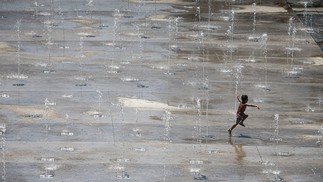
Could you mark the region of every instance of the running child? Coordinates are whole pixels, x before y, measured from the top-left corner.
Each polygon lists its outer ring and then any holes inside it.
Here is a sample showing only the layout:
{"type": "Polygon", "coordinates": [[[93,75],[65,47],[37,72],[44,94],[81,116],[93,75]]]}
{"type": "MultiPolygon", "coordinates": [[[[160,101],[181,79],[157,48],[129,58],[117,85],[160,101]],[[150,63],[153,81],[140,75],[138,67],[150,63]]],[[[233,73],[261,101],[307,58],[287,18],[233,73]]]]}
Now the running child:
{"type": "Polygon", "coordinates": [[[246,126],[243,123],[248,116],[244,113],[247,107],[257,107],[257,109],[261,109],[258,106],[254,105],[246,104],[248,101],[248,96],[246,95],[241,95],[241,101],[238,95],[237,98],[240,104],[239,105],[236,115],[236,124],[235,124],[231,127],[232,128],[228,130],[230,137],[231,137],[232,130],[239,124],[244,127],[246,126]]]}

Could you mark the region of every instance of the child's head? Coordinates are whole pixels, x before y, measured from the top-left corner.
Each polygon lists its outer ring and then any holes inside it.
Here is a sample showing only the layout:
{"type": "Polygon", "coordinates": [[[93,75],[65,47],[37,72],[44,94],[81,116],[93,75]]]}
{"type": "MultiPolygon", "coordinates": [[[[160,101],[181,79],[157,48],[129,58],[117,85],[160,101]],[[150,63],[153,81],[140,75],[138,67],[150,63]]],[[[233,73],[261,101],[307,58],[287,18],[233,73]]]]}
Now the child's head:
{"type": "Polygon", "coordinates": [[[241,98],[242,102],[244,103],[248,102],[248,96],[246,95],[242,95],[241,98]]]}

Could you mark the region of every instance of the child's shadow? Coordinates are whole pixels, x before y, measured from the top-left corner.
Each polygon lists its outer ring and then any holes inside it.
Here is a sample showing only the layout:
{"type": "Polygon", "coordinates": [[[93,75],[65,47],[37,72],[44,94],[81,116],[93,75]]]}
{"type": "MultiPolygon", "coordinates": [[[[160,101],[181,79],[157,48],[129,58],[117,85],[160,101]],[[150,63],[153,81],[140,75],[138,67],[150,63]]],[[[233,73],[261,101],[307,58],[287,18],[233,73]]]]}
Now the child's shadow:
{"type": "Polygon", "coordinates": [[[234,149],[236,154],[236,158],[235,158],[239,165],[243,165],[244,163],[244,157],[246,157],[246,154],[243,149],[243,145],[241,144],[236,145],[234,142],[235,141],[231,139],[233,138],[229,138],[229,139],[228,143],[232,145],[234,149]]]}
{"type": "Polygon", "coordinates": [[[237,137],[242,138],[253,138],[250,136],[241,134],[237,137]]]}

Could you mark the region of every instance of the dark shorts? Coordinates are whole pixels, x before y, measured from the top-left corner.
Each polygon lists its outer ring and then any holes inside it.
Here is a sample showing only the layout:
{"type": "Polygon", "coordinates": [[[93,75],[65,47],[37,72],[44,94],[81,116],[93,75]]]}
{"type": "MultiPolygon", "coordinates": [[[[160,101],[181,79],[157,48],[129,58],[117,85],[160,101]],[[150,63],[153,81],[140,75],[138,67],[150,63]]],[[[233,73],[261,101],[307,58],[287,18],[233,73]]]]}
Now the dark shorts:
{"type": "Polygon", "coordinates": [[[236,123],[238,123],[242,120],[242,116],[238,115],[236,115],[236,123]]]}
{"type": "Polygon", "coordinates": [[[236,123],[239,123],[242,119],[247,117],[247,115],[243,113],[242,112],[239,116],[237,113],[236,118],[236,123]]]}

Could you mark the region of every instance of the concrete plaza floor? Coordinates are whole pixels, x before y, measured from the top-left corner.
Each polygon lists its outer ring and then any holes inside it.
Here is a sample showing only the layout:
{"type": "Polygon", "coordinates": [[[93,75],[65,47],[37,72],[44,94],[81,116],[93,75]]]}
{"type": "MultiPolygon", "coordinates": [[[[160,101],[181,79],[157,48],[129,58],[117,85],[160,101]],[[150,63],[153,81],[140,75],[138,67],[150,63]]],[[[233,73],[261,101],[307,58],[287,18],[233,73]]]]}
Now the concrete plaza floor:
{"type": "Polygon", "coordinates": [[[322,52],[310,35],[311,31],[321,31],[316,28],[305,26],[294,11],[283,8],[279,0],[268,1],[250,0],[202,0],[196,1],[172,0],[16,0],[6,0],[0,4],[0,124],[1,139],[0,172],[2,181],[146,181],[150,182],[173,181],[323,181],[323,124],[322,93],[323,89],[322,52]],[[249,95],[249,103],[258,105],[261,109],[247,108],[246,128],[239,126],[233,130],[233,136],[229,137],[228,130],[235,122],[235,114],[238,103],[236,97],[243,94],[249,95]]]}

